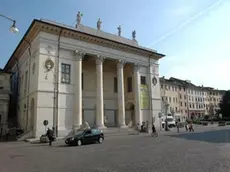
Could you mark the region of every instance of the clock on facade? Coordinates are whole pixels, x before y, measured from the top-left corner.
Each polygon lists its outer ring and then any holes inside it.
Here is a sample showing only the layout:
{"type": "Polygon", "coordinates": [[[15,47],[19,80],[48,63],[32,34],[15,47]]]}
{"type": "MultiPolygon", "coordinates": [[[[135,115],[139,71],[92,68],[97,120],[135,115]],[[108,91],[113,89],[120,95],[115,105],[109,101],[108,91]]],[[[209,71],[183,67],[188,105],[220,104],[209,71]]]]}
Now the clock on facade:
{"type": "Polygon", "coordinates": [[[152,80],[153,85],[155,86],[157,84],[157,80],[156,77],[153,77],[152,80]]]}

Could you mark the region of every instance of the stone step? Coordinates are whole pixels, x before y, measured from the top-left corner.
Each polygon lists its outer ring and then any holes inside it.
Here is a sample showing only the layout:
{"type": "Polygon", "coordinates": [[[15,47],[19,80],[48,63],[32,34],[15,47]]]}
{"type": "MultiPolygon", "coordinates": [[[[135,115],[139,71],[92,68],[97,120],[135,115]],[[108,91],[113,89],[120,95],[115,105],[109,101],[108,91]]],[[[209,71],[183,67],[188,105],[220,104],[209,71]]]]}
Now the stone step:
{"type": "Polygon", "coordinates": [[[132,134],[136,134],[138,132],[135,132],[135,130],[131,128],[107,128],[102,130],[104,134],[105,137],[118,136],[128,135],[132,134]]]}

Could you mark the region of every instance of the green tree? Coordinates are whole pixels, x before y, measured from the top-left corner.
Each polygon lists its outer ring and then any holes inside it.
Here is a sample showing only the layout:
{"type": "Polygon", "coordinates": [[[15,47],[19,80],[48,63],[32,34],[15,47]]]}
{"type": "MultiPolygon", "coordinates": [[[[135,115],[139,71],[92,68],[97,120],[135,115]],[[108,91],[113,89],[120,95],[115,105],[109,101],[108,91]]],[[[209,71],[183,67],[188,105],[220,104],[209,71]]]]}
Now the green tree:
{"type": "Polygon", "coordinates": [[[222,99],[219,104],[220,110],[221,115],[222,113],[222,117],[226,118],[230,118],[230,90],[229,90],[225,92],[222,98],[222,99]]]}

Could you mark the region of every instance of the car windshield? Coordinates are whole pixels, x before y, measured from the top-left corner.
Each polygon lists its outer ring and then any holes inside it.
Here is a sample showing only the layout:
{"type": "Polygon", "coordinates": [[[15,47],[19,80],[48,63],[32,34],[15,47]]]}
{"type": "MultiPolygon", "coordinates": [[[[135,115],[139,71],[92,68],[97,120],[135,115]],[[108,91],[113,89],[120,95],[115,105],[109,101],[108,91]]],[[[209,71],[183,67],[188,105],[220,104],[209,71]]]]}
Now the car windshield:
{"type": "Polygon", "coordinates": [[[82,131],[78,131],[74,134],[77,135],[83,134],[84,130],[80,130],[82,131]]]}
{"type": "Polygon", "coordinates": [[[168,118],[166,120],[169,122],[171,122],[175,119],[171,118],[168,118]]]}

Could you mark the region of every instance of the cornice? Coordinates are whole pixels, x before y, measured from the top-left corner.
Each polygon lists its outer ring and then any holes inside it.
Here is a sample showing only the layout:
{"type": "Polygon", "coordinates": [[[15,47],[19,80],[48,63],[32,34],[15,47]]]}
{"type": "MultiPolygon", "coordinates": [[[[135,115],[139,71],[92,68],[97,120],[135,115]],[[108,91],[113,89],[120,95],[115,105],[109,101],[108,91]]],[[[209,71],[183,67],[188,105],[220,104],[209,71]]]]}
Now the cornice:
{"type": "Polygon", "coordinates": [[[34,20],[23,37],[13,54],[7,63],[5,67],[5,69],[9,69],[16,63],[17,59],[19,59],[23,53],[28,47],[29,46],[27,42],[27,41],[31,43],[38,34],[41,31],[52,34],[56,35],[60,35],[60,36],[77,40],[82,41],[93,44],[99,45],[105,47],[114,49],[139,55],[145,57],[155,59],[157,60],[163,57],[164,57],[164,55],[139,47],[137,47],[130,45],[103,38],[85,33],[66,27],[64,27],[46,22],[39,20],[34,20]]]}

